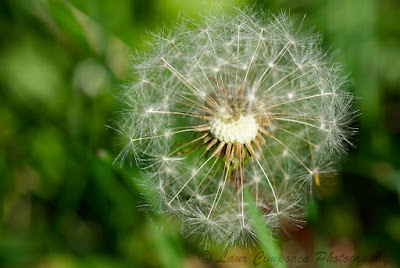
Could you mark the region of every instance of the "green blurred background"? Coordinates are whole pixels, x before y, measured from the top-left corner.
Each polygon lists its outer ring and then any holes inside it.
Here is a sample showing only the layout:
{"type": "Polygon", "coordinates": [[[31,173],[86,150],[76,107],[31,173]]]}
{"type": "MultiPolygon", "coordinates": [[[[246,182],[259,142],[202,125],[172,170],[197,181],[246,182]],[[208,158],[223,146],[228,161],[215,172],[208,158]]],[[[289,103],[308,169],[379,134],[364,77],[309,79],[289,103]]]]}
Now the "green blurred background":
{"type": "MultiPolygon", "coordinates": [[[[130,52],[136,48],[143,50],[145,42],[151,38],[147,31],[155,31],[164,25],[172,25],[181,10],[198,20],[200,12],[213,12],[211,1],[181,0],[1,0],[0,6],[0,267],[213,267],[199,261],[197,256],[201,250],[180,237],[175,227],[160,229],[158,220],[137,209],[140,191],[134,179],[139,170],[128,165],[112,164],[121,147],[116,133],[106,128],[119,109],[116,99],[122,84],[130,80],[130,52]]],[[[355,141],[356,147],[343,162],[343,172],[335,178],[321,198],[308,206],[308,223],[302,231],[294,233],[292,240],[280,239],[279,244],[285,253],[301,252],[309,254],[322,250],[343,252],[348,255],[374,255],[382,251],[390,257],[393,267],[400,266],[400,19],[400,2],[395,0],[249,0],[245,4],[261,6],[273,12],[290,9],[292,16],[300,21],[306,13],[305,28],[313,27],[324,34],[324,46],[332,50],[341,49],[335,60],[344,62],[351,72],[352,86],[361,115],[357,123],[360,129],[355,141]]],[[[242,0],[223,1],[223,7],[229,11],[233,5],[243,5],[242,0]]],[[[322,267],[337,267],[336,263],[322,263],[322,267]]],[[[245,249],[236,249],[234,254],[245,254],[245,249]]],[[[252,267],[249,263],[236,264],[237,267],[252,267]]]]}

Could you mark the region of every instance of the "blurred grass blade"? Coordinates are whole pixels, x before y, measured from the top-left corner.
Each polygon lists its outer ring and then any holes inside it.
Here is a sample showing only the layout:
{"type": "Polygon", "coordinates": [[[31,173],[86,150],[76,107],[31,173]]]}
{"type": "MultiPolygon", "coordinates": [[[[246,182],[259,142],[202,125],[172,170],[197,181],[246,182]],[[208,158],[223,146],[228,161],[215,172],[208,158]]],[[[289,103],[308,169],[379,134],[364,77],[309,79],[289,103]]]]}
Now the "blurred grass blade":
{"type": "Polygon", "coordinates": [[[33,13],[46,23],[59,38],[67,43],[72,41],[72,45],[78,48],[83,48],[87,51],[105,59],[105,64],[109,67],[112,72],[118,79],[123,80],[126,76],[129,68],[130,52],[129,46],[118,37],[106,29],[103,25],[96,21],[87,14],[76,7],[68,1],[61,0],[51,1],[43,0],[35,2],[35,7],[36,11],[33,13]]]}
{"type": "MultiPolygon", "coordinates": [[[[254,201],[248,191],[245,191],[245,199],[248,204],[248,209],[251,216],[254,222],[254,228],[260,240],[260,242],[265,252],[265,256],[269,259],[274,259],[278,260],[281,254],[278,246],[276,242],[272,239],[272,235],[265,224],[260,212],[258,210],[254,201]]],[[[277,262],[269,264],[273,267],[282,268],[287,266],[282,262],[277,261],[277,262]]]]}
{"type": "Polygon", "coordinates": [[[178,247],[168,235],[168,234],[164,229],[160,229],[156,227],[155,223],[153,221],[149,221],[150,225],[151,225],[150,230],[154,230],[152,233],[152,238],[154,242],[154,245],[156,249],[154,252],[159,255],[158,257],[162,264],[166,268],[174,268],[182,266],[182,255],[180,250],[178,247]]]}

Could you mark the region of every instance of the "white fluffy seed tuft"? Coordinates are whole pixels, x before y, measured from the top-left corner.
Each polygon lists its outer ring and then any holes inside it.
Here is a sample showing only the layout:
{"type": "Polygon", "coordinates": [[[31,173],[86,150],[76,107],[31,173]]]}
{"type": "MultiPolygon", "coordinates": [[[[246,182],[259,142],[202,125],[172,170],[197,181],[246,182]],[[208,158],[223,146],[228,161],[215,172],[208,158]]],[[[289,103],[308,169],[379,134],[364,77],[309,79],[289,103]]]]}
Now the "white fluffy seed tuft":
{"type": "Polygon", "coordinates": [[[148,53],[136,56],[133,65],[135,79],[125,90],[122,100],[125,106],[115,128],[122,137],[124,145],[116,160],[131,161],[142,168],[141,183],[151,190],[152,209],[180,220],[182,234],[206,245],[235,246],[239,244],[246,246],[258,238],[253,229],[255,223],[249,214],[249,203],[244,199],[245,191],[249,192],[263,216],[265,223],[275,231],[300,227],[304,221],[302,208],[314,193],[323,187],[327,174],[335,172],[338,159],[344,155],[355,131],[351,123],[355,116],[351,95],[346,88],[347,76],[321,47],[321,36],[310,31],[302,32],[290,19],[287,13],[282,12],[276,15],[268,15],[250,8],[237,10],[231,14],[224,13],[214,16],[205,15],[201,23],[184,17],[176,29],[155,34],[148,53]]]}

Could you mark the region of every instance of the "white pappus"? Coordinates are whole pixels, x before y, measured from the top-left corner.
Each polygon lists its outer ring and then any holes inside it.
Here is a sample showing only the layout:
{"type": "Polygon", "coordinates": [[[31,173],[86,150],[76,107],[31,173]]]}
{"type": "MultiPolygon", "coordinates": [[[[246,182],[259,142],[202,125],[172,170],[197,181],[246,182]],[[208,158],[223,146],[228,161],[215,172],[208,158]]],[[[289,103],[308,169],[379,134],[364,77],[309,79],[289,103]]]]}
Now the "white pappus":
{"type": "Polygon", "coordinates": [[[180,221],[183,234],[208,244],[237,245],[246,245],[257,238],[253,230],[253,222],[247,210],[248,204],[244,198],[244,191],[249,191],[263,215],[266,224],[276,231],[299,226],[303,219],[302,205],[328,173],[335,172],[335,164],[350,143],[349,139],[356,130],[350,125],[355,113],[352,107],[352,96],[346,88],[347,78],[339,64],[333,63],[329,55],[321,50],[321,37],[311,31],[301,32],[299,27],[294,27],[288,15],[282,12],[275,16],[248,9],[236,9],[233,15],[221,12],[218,16],[204,16],[204,21],[198,24],[189,19],[183,19],[175,29],[155,35],[147,54],[134,58],[134,80],[125,90],[123,97],[125,107],[115,129],[120,132],[126,141],[125,146],[116,159],[123,161],[130,155],[143,170],[142,183],[152,187],[158,196],[158,203],[151,206],[158,212],[176,216],[180,221]]]}

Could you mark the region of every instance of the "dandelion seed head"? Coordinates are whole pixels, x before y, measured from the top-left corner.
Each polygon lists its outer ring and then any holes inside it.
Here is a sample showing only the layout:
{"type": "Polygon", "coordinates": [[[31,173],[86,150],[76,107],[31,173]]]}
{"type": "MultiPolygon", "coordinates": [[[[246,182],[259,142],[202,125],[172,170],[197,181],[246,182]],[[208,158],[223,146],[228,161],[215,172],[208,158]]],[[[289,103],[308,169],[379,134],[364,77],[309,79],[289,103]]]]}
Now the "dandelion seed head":
{"type": "Polygon", "coordinates": [[[250,193],[268,226],[276,231],[300,227],[303,222],[302,207],[328,173],[335,171],[334,164],[339,157],[343,155],[355,131],[351,124],[355,114],[351,95],[346,88],[348,75],[320,48],[321,36],[310,32],[302,33],[285,12],[269,16],[261,12],[245,8],[237,10],[231,14],[221,12],[220,16],[205,15],[202,22],[190,24],[192,20],[184,18],[177,29],[155,34],[148,53],[137,57],[133,63],[135,80],[126,89],[122,101],[127,108],[121,112],[121,119],[115,128],[122,136],[123,149],[117,158],[122,162],[130,157],[143,169],[143,184],[153,187],[158,197],[153,209],[179,219],[183,235],[207,245],[218,244],[224,247],[238,245],[250,245],[258,238],[252,229],[254,223],[248,212],[248,204],[244,198],[245,190],[250,193]]]}

